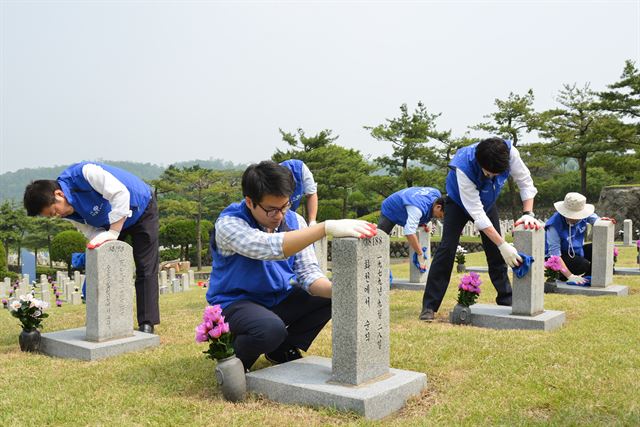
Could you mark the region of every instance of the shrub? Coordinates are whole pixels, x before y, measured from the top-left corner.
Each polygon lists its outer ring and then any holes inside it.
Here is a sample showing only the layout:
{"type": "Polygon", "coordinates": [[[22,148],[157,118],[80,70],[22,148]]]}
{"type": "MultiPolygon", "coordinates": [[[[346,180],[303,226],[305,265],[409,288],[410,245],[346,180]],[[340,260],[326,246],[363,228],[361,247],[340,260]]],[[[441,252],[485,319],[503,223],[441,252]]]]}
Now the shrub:
{"type": "Polygon", "coordinates": [[[53,261],[61,261],[66,263],[69,270],[71,267],[71,257],[74,252],[85,252],[87,240],[80,232],[72,230],[67,231],[64,231],[56,235],[51,242],[51,253],[50,255],[53,261]]]}

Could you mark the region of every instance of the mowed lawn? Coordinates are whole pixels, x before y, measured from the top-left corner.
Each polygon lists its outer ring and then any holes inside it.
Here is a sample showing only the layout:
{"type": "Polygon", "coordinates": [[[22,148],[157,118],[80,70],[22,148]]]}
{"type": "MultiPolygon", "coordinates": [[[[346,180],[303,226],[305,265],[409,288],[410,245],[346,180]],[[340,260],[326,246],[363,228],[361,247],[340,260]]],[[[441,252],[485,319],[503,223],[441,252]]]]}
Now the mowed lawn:
{"type": "MultiPolygon", "coordinates": [[[[0,310],[0,426],[39,425],[204,425],[208,426],[421,425],[640,425],[640,402],[636,392],[640,378],[640,276],[614,276],[615,283],[630,286],[631,294],[627,297],[588,297],[545,294],[545,308],[566,311],[567,322],[562,328],[553,332],[501,331],[451,325],[446,322],[448,312],[454,305],[459,274],[454,274],[436,322],[429,324],[418,321],[422,292],[391,291],[391,367],[424,372],[428,377],[428,386],[421,396],[411,400],[403,410],[381,421],[371,422],[354,415],[331,410],[276,404],[258,396],[250,396],[245,403],[231,404],[223,399],[216,385],[213,363],[201,353],[205,346],[194,342],[194,328],[199,321],[205,304],[203,289],[161,296],[162,323],[156,328],[162,340],[160,348],[95,362],[65,360],[20,352],[17,340],[20,328],[8,311],[0,310]]],[[[50,309],[44,332],[82,326],[84,322],[84,305],[50,309]]],[[[308,353],[331,357],[331,328],[329,323],[308,353]]],[[[496,294],[486,274],[481,274],[484,282],[480,303],[492,303],[496,294]]],[[[620,266],[635,266],[636,248],[621,248],[620,266]]],[[[394,277],[408,277],[408,263],[392,266],[394,277]]],[[[483,254],[468,254],[467,265],[486,265],[483,254]]],[[[253,369],[269,366],[262,357],[253,369]]]]}

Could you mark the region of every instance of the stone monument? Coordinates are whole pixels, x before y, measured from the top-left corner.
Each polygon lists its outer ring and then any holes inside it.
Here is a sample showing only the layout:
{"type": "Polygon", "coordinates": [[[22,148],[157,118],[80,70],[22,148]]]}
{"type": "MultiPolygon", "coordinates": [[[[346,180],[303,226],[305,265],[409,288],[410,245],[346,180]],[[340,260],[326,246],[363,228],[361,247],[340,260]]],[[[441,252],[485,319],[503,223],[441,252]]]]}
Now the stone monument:
{"type": "Polygon", "coordinates": [[[87,250],[86,263],[87,286],[86,295],[86,327],[66,330],[42,334],[41,351],[52,356],[85,360],[96,360],[159,345],[159,336],[133,330],[133,260],[131,247],[122,241],[110,241],[93,250],[87,250]]]}
{"type": "Polygon", "coordinates": [[[326,237],[322,238],[314,243],[314,248],[318,262],[318,263],[323,274],[327,274],[328,270],[328,242],[326,237]]]}
{"type": "Polygon", "coordinates": [[[417,395],[427,386],[426,374],[389,368],[389,237],[380,230],[377,236],[370,239],[337,238],[332,241],[333,278],[332,317],[333,339],[333,359],[311,356],[247,374],[247,386],[249,390],[280,402],[327,407],[356,412],[370,419],[380,419],[402,408],[409,397],[417,395]]]}
{"type": "Polygon", "coordinates": [[[431,235],[419,227],[417,234],[419,244],[421,248],[426,248],[427,270],[423,273],[413,264],[413,255],[415,252],[413,247],[409,246],[409,280],[403,279],[398,279],[394,278],[391,285],[392,289],[415,290],[424,291],[428,274],[428,269],[431,262],[431,252],[430,245],[431,235]]]}

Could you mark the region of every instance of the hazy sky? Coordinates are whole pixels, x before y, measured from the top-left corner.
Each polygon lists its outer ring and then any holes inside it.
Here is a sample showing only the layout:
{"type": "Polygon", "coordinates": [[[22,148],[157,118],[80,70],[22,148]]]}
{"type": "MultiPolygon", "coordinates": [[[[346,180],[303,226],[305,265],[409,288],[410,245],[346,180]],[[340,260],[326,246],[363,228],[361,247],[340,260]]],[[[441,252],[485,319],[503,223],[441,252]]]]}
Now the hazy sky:
{"type": "Polygon", "coordinates": [[[438,126],[460,135],[494,109],[493,100],[533,88],[538,109],[550,108],[563,83],[590,83],[596,91],[619,79],[626,58],[640,62],[640,1],[414,1],[358,2],[330,1],[302,2],[128,1],[0,1],[0,173],[25,167],[48,166],[87,159],[128,160],[163,164],[197,158],[221,158],[241,163],[266,159],[278,148],[285,148],[277,128],[292,131],[301,126],[309,135],[327,127],[340,136],[338,143],[374,156],[391,151],[388,146],[372,139],[363,125],[376,125],[398,115],[402,102],[414,107],[419,99],[433,112],[443,112],[438,126]]]}

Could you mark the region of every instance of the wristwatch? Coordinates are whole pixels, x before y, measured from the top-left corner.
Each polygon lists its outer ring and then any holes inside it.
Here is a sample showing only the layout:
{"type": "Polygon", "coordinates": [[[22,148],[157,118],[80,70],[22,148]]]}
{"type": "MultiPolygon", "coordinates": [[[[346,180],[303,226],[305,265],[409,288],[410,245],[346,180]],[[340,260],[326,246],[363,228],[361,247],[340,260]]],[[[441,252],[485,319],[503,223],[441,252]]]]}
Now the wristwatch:
{"type": "Polygon", "coordinates": [[[532,211],[523,211],[522,213],[523,217],[524,215],[528,215],[534,218],[535,218],[535,213],[532,211]]]}

